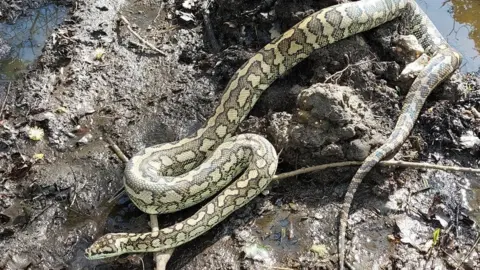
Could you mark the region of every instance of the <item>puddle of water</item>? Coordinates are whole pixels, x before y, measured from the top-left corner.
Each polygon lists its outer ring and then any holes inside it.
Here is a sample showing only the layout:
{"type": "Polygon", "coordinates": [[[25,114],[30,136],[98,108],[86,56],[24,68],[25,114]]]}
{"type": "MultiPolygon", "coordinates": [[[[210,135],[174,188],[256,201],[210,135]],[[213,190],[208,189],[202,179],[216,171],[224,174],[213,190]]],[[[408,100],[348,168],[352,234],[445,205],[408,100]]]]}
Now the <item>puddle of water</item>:
{"type": "Polygon", "coordinates": [[[301,252],[308,249],[305,242],[299,241],[299,239],[304,238],[304,233],[305,229],[299,227],[301,216],[279,208],[278,210],[267,213],[255,221],[259,238],[263,240],[261,244],[271,247],[279,254],[276,255],[282,254],[282,257],[301,252]]]}
{"type": "Polygon", "coordinates": [[[416,0],[419,5],[432,21],[441,33],[453,47],[457,49],[464,57],[464,62],[461,68],[461,72],[480,72],[480,0],[416,0]]]}
{"type": "Polygon", "coordinates": [[[5,59],[0,59],[0,80],[11,80],[15,79],[16,75],[25,70],[37,57],[41,55],[46,39],[50,36],[53,30],[63,21],[67,14],[68,8],[50,4],[34,10],[29,14],[31,15],[18,18],[14,24],[0,23],[0,37],[12,48],[5,59]]]}

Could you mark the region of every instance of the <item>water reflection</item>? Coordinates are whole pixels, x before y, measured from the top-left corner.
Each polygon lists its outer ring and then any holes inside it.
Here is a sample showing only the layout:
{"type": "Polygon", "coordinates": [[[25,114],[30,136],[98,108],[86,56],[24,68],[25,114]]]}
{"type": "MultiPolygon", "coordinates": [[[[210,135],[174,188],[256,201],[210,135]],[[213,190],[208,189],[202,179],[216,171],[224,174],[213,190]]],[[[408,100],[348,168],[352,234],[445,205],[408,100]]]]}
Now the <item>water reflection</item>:
{"type": "Polygon", "coordinates": [[[470,26],[469,37],[471,39],[474,41],[477,52],[480,52],[480,0],[451,0],[454,10],[453,16],[455,20],[460,23],[465,24],[470,26]]]}
{"type": "Polygon", "coordinates": [[[12,48],[6,58],[0,60],[0,79],[4,80],[7,79],[9,80],[14,79],[17,73],[22,71],[40,55],[46,40],[50,35],[56,26],[62,22],[67,13],[67,8],[51,4],[32,11],[29,16],[20,17],[12,24],[0,23],[0,37],[12,48]]]}
{"type": "Polygon", "coordinates": [[[449,43],[462,53],[464,57],[464,62],[461,69],[464,72],[480,72],[480,0],[417,0],[417,2],[426,13],[449,43]]]}

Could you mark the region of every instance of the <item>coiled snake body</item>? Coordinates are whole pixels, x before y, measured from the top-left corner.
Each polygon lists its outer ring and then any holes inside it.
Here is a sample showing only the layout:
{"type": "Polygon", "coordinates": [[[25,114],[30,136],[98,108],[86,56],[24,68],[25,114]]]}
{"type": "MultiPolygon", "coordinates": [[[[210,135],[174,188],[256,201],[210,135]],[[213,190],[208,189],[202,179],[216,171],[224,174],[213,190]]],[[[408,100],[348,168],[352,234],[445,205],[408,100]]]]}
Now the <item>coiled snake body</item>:
{"type": "Polygon", "coordinates": [[[189,207],[217,194],[190,218],[159,231],[136,234],[113,233],[103,236],[87,249],[86,256],[92,260],[133,252],[155,252],[173,248],[191,240],[213,227],[234,211],[247,203],[261,192],[269,183],[277,168],[277,155],[272,145],[263,137],[253,134],[244,134],[232,137],[238,125],[247,115],[261,94],[276,79],[292,67],[310,55],[312,51],[350,36],[371,29],[400,16],[404,17],[410,31],[415,35],[432,59],[414,81],[404,103],[403,109],[396,126],[386,143],[370,155],[358,171],[347,191],[341,214],[339,240],[340,268],[344,263],[344,238],[349,208],[356,190],[363,177],[384,157],[403,143],[410,132],[426,98],[433,89],[460,66],[461,56],[447,44],[433,24],[413,0],[368,0],[331,6],[307,17],[260,50],[242,66],[238,70],[228,84],[214,115],[194,134],[180,141],[149,147],[134,156],[129,162],[125,170],[125,188],[131,199],[140,210],[152,214],[173,212],[189,207]]]}

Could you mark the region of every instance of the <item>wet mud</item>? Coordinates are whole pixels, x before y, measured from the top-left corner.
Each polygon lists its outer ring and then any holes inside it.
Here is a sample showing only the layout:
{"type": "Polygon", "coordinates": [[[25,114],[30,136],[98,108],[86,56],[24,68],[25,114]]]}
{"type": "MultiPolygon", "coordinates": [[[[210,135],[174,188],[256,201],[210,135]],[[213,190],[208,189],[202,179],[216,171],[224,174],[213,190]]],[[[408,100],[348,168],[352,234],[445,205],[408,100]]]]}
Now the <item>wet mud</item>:
{"type": "MultiPolygon", "coordinates": [[[[108,202],[122,186],[123,164],[108,147],[105,138],[112,138],[129,157],[145,147],[182,138],[198,129],[211,114],[231,76],[255,51],[313,11],[331,5],[336,1],[249,1],[217,0],[206,9],[199,1],[138,1],[88,0],[68,4],[65,20],[47,39],[41,55],[17,80],[1,82],[0,101],[5,101],[0,120],[0,269],[153,269],[152,254],[125,255],[116,260],[88,261],[83,252],[98,237],[109,232],[149,232],[148,216],[136,209],[126,196],[108,202]],[[120,19],[121,14],[128,19],[132,28],[162,52],[155,51],[137,39],[120,19]]],[[[410,82],[399,81],[397,77],[405,65],[390,49],[400,21],[396,20],[377,29],[355,36],[320,49],[275,82],[262,96],[238,132],[254,132],[266,136],[280,152],[279,173],[317,164],[348,160],[360,160],[384,142],[394,125],[410,82]]],[[[367,177],[357,193],[350,214],[346,258],[358,269],[454,269],[461,262],[466,270],[480,267],[478,245],[467,259],[463,258],[474,244],[480,219],[480,178],[476,174],[386,167],[377,167],[367,177]]],[[[336,269],[337,262],[338,211],[348,184],[355,172],[355,166],[325,170],[273,182],[268,190],[207,233],[175,250],[167,269],[336,269]]],[[[477,73],[457,72],[436,90],[428,100],[411,135],[396,155],[395,159],[478,168],[480,138],[480,79],[477,73]]],[[[167,226],[193,214],[198,207],[160,216],[160,226],[167,226]]],[[[19,15],[0,6],[3,18],[11,19],[19,15]]],[[[23,3],[20,10],[36,6],[23,3]]]]}

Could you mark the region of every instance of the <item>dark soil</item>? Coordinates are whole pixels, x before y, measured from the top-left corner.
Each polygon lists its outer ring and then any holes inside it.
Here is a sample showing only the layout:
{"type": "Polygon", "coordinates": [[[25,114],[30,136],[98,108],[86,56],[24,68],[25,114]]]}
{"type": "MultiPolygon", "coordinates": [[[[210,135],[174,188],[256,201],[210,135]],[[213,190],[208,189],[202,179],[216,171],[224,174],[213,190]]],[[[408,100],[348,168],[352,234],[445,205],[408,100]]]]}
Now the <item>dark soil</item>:
{"type": "MultiPolygon", "coordinates": [[[[13,83],[8,96],[0,90],[0,100],[7,99],[0,122],[0,269],[153,269],[151,254],[135,255],[109,261],[87,261],[83,251],[98,237],[109,232],[148,232],[148,215],[141,213],[124,195],[111,206],[107,202],[122,186],[123,164],[107,146],[105,138],[110,137],[129,156],[145,147],[182,138],[198,129],[211,114],[226,84],[238,67],[272,38],[272,33],[281,33],[315,10],[331,5],[334,1],[292,1],[282,0],[248,1],[218,0],[210,6],[208,16],[199,1],[184,1],[192,4],[191,9],[181,1],[133,1],[85,0],[72,3],[70,16],[48,41],[42,56],[23,78],[13,83]],[[166,55],[150,49],[133,36],[119,19],[121,12],[141,35],[166,55]],[[30,140],[28,133],[33,126],[43,129],[46,135],[39,141],[30,140]],[[211,25],[205,28],[205,16],[211,25]]],[[[393,128],[409,83],[395,80],[404,66],[390,48],[399,22],[394,21],[378,29],[343,40],[320,50],[279,79],[267,90],[238,131],[262,133],[281,151],[279,173],[310,165],[353,159],[361,160],[383,142],[393,128]],[[309,103],[308,112],[302,103],[305,98],[309,103]]],[[[474,243],[480,219],[480,179],[474,174],[378,167],[367,177],[356,195],[349,222],[348,259],[357,269],[454,269],[474,243]],[[436,227],[442,230],[435,246],[432,240],[436,227]]],[[[260,196],[209,232],[176,250],[168,266],[172,269],[334,269],[337,259],[338,208],[356,168],[338,168],[282,180],[272,184],[269,193],[260,196]],[[255,243],[266,247],[256,257],[247,252],[255,243]]],[[[411,136],[395,157],[402,160],[479,168],[477,144],[467,145],[464,140],[475,141],[480,134],[480,78],[474,74],[456,73],[429,98],[411,136]]],[[[8,1],[0,5],[1,17],[11,19],[25,9],[40,4],[34,1],[8,1]],[[19,7],[19,13],[10,9],[13,3],[19,7]]],[[[171,224],[192,214],[195,208],[161,217],[161,225],[171,224]]],[[[478,245],[463,265],[467,269],[480,269],[478,245]]]]}

